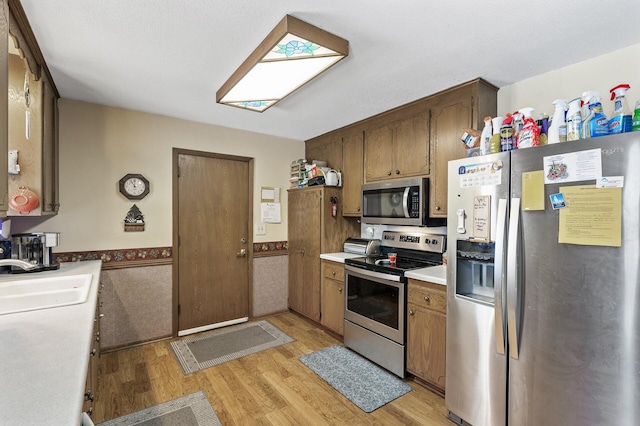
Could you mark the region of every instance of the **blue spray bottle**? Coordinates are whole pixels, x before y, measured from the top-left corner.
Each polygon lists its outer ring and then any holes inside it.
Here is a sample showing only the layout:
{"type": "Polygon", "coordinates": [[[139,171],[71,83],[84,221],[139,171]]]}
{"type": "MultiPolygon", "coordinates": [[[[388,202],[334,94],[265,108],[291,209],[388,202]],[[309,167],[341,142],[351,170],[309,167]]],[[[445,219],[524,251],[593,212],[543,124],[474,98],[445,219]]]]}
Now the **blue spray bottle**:
{"type": "Polygon", "coordinates": [[[632,116],[625,97],[626,93],[631,87],[627,84],[620,84],[610,90],[611,95],[611,99],[614,103],[614,111],[612,116],[608,123],[608,130],[609,134],[613,134],[629,132],[632,130],[632,116]]]}

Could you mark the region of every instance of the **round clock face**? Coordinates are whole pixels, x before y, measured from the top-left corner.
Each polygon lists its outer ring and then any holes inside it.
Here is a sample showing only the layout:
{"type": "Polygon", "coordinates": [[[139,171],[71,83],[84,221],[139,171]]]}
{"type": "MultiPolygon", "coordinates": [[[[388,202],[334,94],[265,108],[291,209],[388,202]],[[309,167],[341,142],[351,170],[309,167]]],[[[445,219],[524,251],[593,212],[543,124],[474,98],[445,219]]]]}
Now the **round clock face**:
{"type": "Polygon", "coordinates": [[[143,194],[146,188],[145,182],[141,179],[136,177],[128,178],[124,183],[124,188],[126,192],[130,195],[135,196],[139,196],[143,194]]]}
{"type": "Polygon", "coordinates": [[[119,184],[120,192],[127,198],[131,200],[140,200],[144,198],[149,192],[149,181],[143,176],[139,174],[127,174],[120,180],[119,184]]]}

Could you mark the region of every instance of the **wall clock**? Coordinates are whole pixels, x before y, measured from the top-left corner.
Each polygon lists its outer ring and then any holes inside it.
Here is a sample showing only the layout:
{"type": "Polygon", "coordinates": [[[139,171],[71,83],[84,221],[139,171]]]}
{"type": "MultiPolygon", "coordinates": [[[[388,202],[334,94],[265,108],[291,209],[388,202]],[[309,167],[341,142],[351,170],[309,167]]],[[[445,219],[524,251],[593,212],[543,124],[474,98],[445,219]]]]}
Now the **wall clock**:
{"type": "Polygon", "coordinates": [[[126,174],[119,182],[119,189],[122,194],[130,200],[141,200],[148,194],[150,190],[150,186],[149,182],[143,175],[139,174],[126,174]]]}

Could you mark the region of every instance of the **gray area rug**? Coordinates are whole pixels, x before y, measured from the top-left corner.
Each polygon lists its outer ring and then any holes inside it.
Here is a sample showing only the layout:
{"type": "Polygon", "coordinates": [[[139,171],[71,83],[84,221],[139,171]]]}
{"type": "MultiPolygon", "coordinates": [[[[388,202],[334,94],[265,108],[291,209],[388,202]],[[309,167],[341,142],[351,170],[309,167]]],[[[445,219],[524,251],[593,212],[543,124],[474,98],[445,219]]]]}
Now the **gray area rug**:
{"type": "Polygon", "coordinates": [[[369,413],[403,395],[409,392],[412,388],[397,377],[377,366],[354,352],[340,345],[335,345],[300,357],[298,359],[348,399],[364,411],[369,413]]]}
{"type": "Polygon", "coordinates": [[[196,335],[171,342],[170,345],[183,370],[184,374],[188,374],[226,362],[294,341],[295,340],[265,320],[253,323],[248,323],[214,331],[209,333],[196,335]]]}
{"type": "Polygon", "coordinates": [[[206,396],[202,390],[143,410],[98,424],[97,426],[179,426],[221,426],[221,423],[210,404],[206,396]]]}

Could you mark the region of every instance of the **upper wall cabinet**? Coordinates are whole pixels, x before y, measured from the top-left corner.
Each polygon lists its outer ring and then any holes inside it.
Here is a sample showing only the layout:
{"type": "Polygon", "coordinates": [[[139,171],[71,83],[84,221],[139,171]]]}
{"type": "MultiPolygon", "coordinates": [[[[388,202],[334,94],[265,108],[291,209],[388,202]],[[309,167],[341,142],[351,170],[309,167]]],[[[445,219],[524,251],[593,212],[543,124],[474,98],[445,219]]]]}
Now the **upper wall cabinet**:
{"type": "Polygon", "coordinates": [[[0,162],[7,167],[0,180],[0,193],[6,189],[7,205],[3,213],[8,216],[38,216],[56,214],[59,208],[58,193],[58,121],[57,104],[58,94],[20,4],[17,0],[9,0],[8,43],[8,51],[5,56],[8,65],[6,94],[8,99],[7,124],[8,132],[6,149],[1,149],[0,162]]]}
{"type": "Polygon", "coordinates": [[[463,129],[468,128],[482,129],[483,125],[483,117],[488,116],[495,117],[497,109],[497,88],[479,79],[440,93],[430,98],[432,115],[431,124],[431,146],[430,199],[429,216],[435,218],[447,218],[448,176],[448,161],[466,157],[465,145],[459,140],[463,129]]]}
{"type": "Polygon", "coordinates": [[[429,174],[429,110],[417,114],[380,125],[373,123],[365,133],[366,142],[364,148],[365,182],[397,178],[404,178],[429,174]]]}

